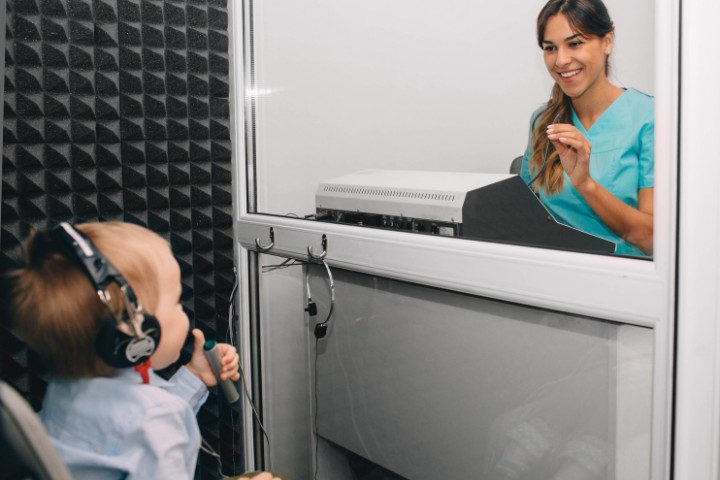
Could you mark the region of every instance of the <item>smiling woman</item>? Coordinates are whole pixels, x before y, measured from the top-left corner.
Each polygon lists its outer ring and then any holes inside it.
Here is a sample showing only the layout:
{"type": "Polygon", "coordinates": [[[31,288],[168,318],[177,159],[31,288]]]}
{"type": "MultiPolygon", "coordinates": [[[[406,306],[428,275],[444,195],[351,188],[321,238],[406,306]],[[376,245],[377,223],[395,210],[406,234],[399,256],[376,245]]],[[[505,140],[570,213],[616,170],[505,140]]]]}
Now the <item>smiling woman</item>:
{"type": "Polygon", "coordinates": [[[599,0],[550,0],[539,14],[537,24],[538,45],[543,49],[545,65],[555,83],[550,100],[533,115],[531,140],[524,157],[521,176],[535,188],[542,201],[559,221],[618,244],[615,253],[627,255],[651,255],[653,249],[654,101],[651,97],[636,90],[619,88],[608,79],[609,59],[614,43],[614,25],[604,4],[599,0]]]}

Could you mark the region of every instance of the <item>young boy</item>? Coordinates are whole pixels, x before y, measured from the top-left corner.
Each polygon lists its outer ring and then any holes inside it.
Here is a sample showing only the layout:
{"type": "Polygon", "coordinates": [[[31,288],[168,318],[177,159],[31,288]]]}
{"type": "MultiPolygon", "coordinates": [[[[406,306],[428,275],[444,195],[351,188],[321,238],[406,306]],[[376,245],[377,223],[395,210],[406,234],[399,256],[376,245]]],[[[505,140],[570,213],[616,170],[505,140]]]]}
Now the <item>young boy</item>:
{"type": "MultiPolygon", "coordinates": [[[[109,284],[104,292],[96,289],[82,263],[53,230],[35,232],[24,243],[24,265],[9,274],[11,289],[9,308],[12,324],[20,337],[45,360],[52,376],[40,416],[59,453],[76,479],[193,479],[201,438],[195,415],[208,396],[207,387],[218,383],[203,352],[204,335],[199,329],[193,329],[194,350],[190,361],[167,382],[152,371],[167,367],[177,360],[188,333],[189,321],[180,303],[180,270],[167,242],[147,229],[127,223],[107,222],[64,226],[80,237],[89,239],[127,282],[144,312],[156,318],[161,334],[145,368],[114,368],[95,351],[98,332],[109,320],[123,334],[133,327],[122,320],[127,308],[127,299],[116,282],[109,284]]],[[[234,347],[220,343],[222,379],[239,380],[238,355],[234,347]]]]}

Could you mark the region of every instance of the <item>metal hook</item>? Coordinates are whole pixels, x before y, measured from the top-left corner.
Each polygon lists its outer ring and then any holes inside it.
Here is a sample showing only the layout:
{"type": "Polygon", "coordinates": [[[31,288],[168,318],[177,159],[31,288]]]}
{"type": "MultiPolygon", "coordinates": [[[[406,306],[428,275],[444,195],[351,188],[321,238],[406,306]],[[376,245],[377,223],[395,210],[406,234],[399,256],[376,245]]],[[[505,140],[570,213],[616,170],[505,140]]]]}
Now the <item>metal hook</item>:
{"type": "Polygon", "coordinates": [[[327,237],[323,233],[321,243],[323,248],[323,252],[321,254],[317,255],[313,253],[311,244],[307,248],[308,255],[312,260],[319,261],[323,261],[327,254],[327,237]]]}
{"type": "Polygon", "coordinates": [[[264,246],[260,244],[260,239],[256,237],[255,242],[257,248],[262,252],[267,252],[271,250],[274,246],[274,231],[273,227],[270,227],[269,232],[270,244],[264,246]]]}

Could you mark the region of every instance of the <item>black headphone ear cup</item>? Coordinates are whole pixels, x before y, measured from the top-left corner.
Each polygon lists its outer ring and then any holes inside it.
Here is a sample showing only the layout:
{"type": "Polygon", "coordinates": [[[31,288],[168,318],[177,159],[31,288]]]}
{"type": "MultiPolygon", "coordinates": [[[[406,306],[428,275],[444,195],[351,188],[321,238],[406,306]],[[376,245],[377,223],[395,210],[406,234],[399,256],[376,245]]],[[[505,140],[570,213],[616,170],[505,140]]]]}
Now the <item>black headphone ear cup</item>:
{"type": "Polygon", "coordinates": [[[154,316],[145,313],[141,327],[144,334],[140,337],[134,337],[123,332],[111,321],[104,321],[96,337],[95,346],[96,352],[105,363],[116,368],[128,368],[142,363],[149,359],[156,349],[161,337],[161,331],[160,324],[154,316]]]}
{"type": "Polygon", "coordinates": [[[324,323],[319,323],[315,325],[314,330],[314,335],[316,339],[320,339],[325,337],[327,332],[328,327],[327,323],[322,322],[324,323]]]}

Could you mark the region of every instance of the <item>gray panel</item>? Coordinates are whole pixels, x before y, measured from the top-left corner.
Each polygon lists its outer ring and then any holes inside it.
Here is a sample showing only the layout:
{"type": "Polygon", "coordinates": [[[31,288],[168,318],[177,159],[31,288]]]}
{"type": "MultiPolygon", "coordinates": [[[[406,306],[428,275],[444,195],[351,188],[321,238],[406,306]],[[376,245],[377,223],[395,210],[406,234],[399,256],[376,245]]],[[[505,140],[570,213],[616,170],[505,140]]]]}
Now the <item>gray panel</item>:
{"type": "Polygon", "coordinates": [[[262,255],[263,273],[261,277],[261,323],[260,327],[262,378],[262,390],[264,427],[268,433],[270,445],[265,451],[268,461],[264,466],[295,480],[310,480],[312,476],[312,434],[310,430],[311,388],[307,324],[303,317],[304,300],[303,273],[301,266],[273,269],[272,265],[278,265],[286,259],[269,255],[262,255]]]}
{"type": "MultiPolygon", "coordinates": [[[[442,478],[589,479],[616,479],[615,452],[622,445],[636,443],[649,435],[650,405],[626,405],[637,397],[649,402],[650,382],[640,383],[641,395],[618,394],[618,388],[627,389],[627,372],[650,379],[650,349],[636,354],[617,356],[616,343],[619,327],[610,323],[445,292],[378,278],[336,271],[336,308],[327,337],[319,342],[317,369],[317,431],[325,438],[403,476],[415,480],[442,478]],[[631,438],[616,438],[617,411],[641,411],[631,438]]],[[[310,283],[322,317],[327,307],[327,280],[323,271],[317,270],[310,283]]],[[[634,341],[651,346],[652,330],[624,326],[638,331],[634,341]]],[[[636,458],[642,473],[649,461],[649,449],[641,448],[636,458]]]]}

